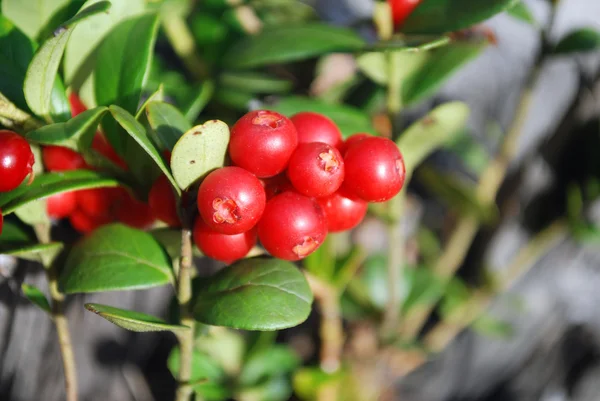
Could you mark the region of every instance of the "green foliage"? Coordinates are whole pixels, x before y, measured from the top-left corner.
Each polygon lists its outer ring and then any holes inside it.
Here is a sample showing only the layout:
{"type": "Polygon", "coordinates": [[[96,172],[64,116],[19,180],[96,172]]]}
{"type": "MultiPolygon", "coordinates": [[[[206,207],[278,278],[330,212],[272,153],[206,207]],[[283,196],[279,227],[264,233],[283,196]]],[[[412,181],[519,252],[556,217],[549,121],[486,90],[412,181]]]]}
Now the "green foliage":
{"type": "Polygon", "coordinates": [[[13,249],[7,248],[5,251],[3,248],[2,253],[4,254],[31,261],[41,263],[47,267],[63,249],[63,244],[58,242],[52,242],[45,244],[38,244],[22,246],[13,249]]]}
{"type": "Polygon", "coordinates": [[[120,327],[131,331],[138,332],[164,331],[179,332],[190,330],[190,328],[185,326],[169,324],[161,319],[147,314],[113,307],[105,305],[89,303],[84,306],[89,311],[96,314],[114,324],[120,327]]]}
{"type": "Polygon", "coordinates": [[[168,103],[159,101],[151,101],[146,107],[146,112],[149,123],[163,147],[169,151],[173,150],[174,146],[184,133],[191,129],[192,127],[186,116],[181,113],[176,107],[168,103]]]}
{"type": "Polygon", "coordinates": [[[570,33],[560,40],[556,45],[553,52],[556,54],[568,54],[578,52],[588,52],[600,49],[600,33],[598,30],[591,28],[584,28],[577,30],[570,33]]]}
{"type": "Polygon", "coordinates": [[[196,297],[194,308],[194,317],[202,323],[248,330],[277,330],[297,325],[305,321],[310,312],[313,296],[303,275],[293,264],[281,260],[259,257],[240,261],[204,281],[196,297]]]}
{"type": "Polygon", "coordinates": [[[523,1],[519,1],[513,6],[507,9],[508,14],[514,18],[533,26],[537,26],[537,22],[531,12],[529,8],[523,1]]]}
{"type": "Polygon", "coordinates": [[[51,308],[49,303],[46,297],[37,287],[23,283],[21,286],[21,288],[25,297],[36,306],[46,313],[51,313],[51,308]]]}

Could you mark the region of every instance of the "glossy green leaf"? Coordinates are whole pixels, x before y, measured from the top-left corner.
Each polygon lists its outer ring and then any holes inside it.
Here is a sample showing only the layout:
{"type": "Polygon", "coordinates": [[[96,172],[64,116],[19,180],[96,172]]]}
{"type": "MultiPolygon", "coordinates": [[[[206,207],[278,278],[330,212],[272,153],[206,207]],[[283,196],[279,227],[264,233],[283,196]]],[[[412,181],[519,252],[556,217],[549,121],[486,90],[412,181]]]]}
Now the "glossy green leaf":
{"type": "Polygon", "coordinates": [[[292,371],[301,364],[300,358],[288,346],[282,345],[275,345],[272,347],[263,349],[251,355],[244,365],[238,379],[242,385],[247,386],[257,383],[266,378],[273,376],[286,374],[292,371]]]}
{"type": "Polygon", "coordinates": [[[43,311],[50,314],[51,312],[51,308],[49,303],[44,293],[36,287],[34,286],[23,283],[21,286],[22,291],[24,296],[31,302],[43,311]]]}
{"type": "Polygon", "coordinates": [[[376,133],[368,114],[356,108],[350,106],[338,104],[331,104],[318,100],[306,97],[298,96],[290,96],[283,99],[273,106],[267,106],[267,108],[288,116],[304,111],[309,111],[321,113],[332,119],[338,126],[345,137],[358,132],[376,133]]]}
{"type": "Polygon", "coordinates": [[[51,91],[50,100],[50,117],[51,121],[56,123],[61,122],[65,122],[69,120],[72,116],[69,102],[66,94],[66,90],[61,78],[57,76],[51,91]]]}
{"type": "Polygon", "coordinates": [[[63,249],[63,243],[52,242],[47,244],[36,244],[11,250],[2,250],[0,253],[35,262],[41,263],[47,267],[63,249]]]}
{"type": "Polygon", "coordinates": [[[130,228],[120,224],[112,224],[99,228],[74,246],[67,259],[65,269],[60,279],[60,284],[65,293],[79,293],[113,291],[149,288],[171,283],[173,279],[170,260],[158,242],[148,233],[130,228]]]}
{"type": "MultiPolygon", "coordinates": [[[[122,108],[130,114],[135,114],[139,105],[143,88],[149,77],[152,57],[158,29],[158,17],[153,14],[146,14],[122,21],[105,37],[98,50],[94,75],[94,85],[96,104],[105,106],[116,105],[122,108]]],[[[125,154],[127,141],[119,132],[117,125],[110,119],[104,119],[103,126],[107,137],[117,152],[121,155],[125,154]]]]}
{"type": "Polygon", "coordinates": [[[47,125],[26,134],[26,138],[30,141],[45,145],[59,145],[82,151],[86,150],[90,147],[95,133],[102,117],[108,112],[108,108],[104,107],[100,107],[87,110],[66,122],[47,125]]]}
{"type": "Polygon", "coordinates": [[[35,1],[11,0],[3,0],[1,3],[2,8],[1,13],[15,23],[17,27],[31,38],[36,39],[40,33],[55,13],[59,12],[64,7],[66,7],[71,0],[41,0],[35,1]]]}
{"type": "Polygon", "coordinates": [[[185,116],[174,106],[167,102],[151,102],[147,105],[146,114],[150,125],[165,148],[171,150],[184,133],[191,129],[192,126],[185,116]]]}
{"type": "MultiPolygon", "coordinates": [[[[479,41],[475,42],[456,42],[452,44],[426,53],[426,58],[414,72],[403,81],[401,86],[402,98],[404,105],[413,104],[423,99],[432,94],[442,86],[450,76],[462,66],[476,57],[484,50],[487,45],[487,41],[479,41]]],[[[420,59],[421,55],[415,54],[414,56],[420,59]]]]}
{"type": "MultiPolygon", "coordinates": [[[[52,93],[57,77],[58,70],[64,51],[67,42],[72,32],[72,28],[75,24],[88,17],[101,12],[105,12],[110,6],[109,2],[105,1],[85,8],[69,21],[65,22],[63,26],[56,31],[55,35],[44,43],[34,56],[27,70],[24,83],[24,92],[25,98],[30,109],[36,114],[42,116],[49,116],[51,113],[51,103],[56,106],[52,99],[52,93]]],[[[58,100],[65,104],[64,100],[58,100]]]]}
{"type": "Polygon", "coordinates": [[[455,31],[468,28],[512,7],[520,0],[487,0],[483,1],[477,0],[424,0],[408,17],[401,27],[402,33],[427,34],[438,34],[455,31]]]}
{"type": "Polygon", "coordinates": [[[160,153],[149,139],[143,126],[129,113],[121,107],[112,105],[108,108],[114,118],[120,125],[146,153],[154,162],[158,167],[171,182],[176,189],[178,193],[180,192],[176,182],[164,161],[160,153]]]}
{"type": "MultiPolygon", "coordinates": [[[[221,366],[213,359],[208,355],[195,349],[192,355],[192,362],[191,383],[199,382],[193,385],[194,391],[201,395],[206,401],[219,401],[228,399],[230,394],[224,382],[226,378],[225,373],[221,366]]],[[[180,351],[177,346],[172,351],[168,358],[167,365],[174,378],[178,377],[180,361],[180,351]]]]}
{"type": "Polygon", "coordinates": [[[554,54],[567,54],[577,52],[586,52],[600,50],[600,31],[592,28],[583,28],[572,32],[567,35],[559,41],[554,50],[554,54]]]}
{"type": "Polygon", "coordinates": [[[407,173],[407,179],[408,181],[414,170],[426,157],[449,141],[461,132],[467,122],[470,112],[466,104],[459,102],[450,102],[437,107],[426,116],[413,124],[401,135],[397,143],[403,155],[407,173]]]}
{"type": "Polygon", "coordinates": [[[292,89],[293,83],[289,80],[275,77],[268,74],[257,72],[248,72],[244,71],[236,72],[224,72],[220,74],[219,79],[220,84],[224,86],[250,93],[272,94],[287,93],[292,89]]]}
{"type": "Polygon", "coordinates": [[[358,34],[351,30],[322,23],[309,23],[304,25],[278,26],[264,29],[259,35],[245,37],[230,48],[224,59],[224,65],[229,68],[252,68],[277,63],[285,63],[313,57],[332,52],[351,52],[359,50],[365,46],[365,42],[358,34]]]}
{"type": "Polygon", "coordinates": [[[83,189],[103,187],[113,187],[119,185],[118,181],[112,178],[107,177],[97,172],[86,170],[76,170],[72,171],[48,173],[36,176],[31,185],[23,184],[16,189],[10,192],[0,193],[0,206],[4,214],[10,214],[16,209],[36,200],[44,198],[58,193],[83,189]]]}
{"type": "Polygon", "coordinates": [[[151,315],[134,311],[122,309],[106,305],[88,303],[84,305],[87,310],[96,314],[114,324],[124,329],[136,332],[170,331],[176,333],[188,331],[191,328],[184,326],[170,324],[159,318],[151,315]]]}
{"type": "Polygon", "coordinates": [[[529,8],[523,1],[518,1],[514,6],[507,9],[508,14],[514,18],[531,25],[536,26],[537,23],[534,17],[529,8]]]}
{"type": "Polygon", "coordinates": [[[240,261],[219,272],[214,276],[204,281],[194,303],[194,317],[202,323],[248,330],[278,330],[294,326],[303,322],[309,315],[313,298],[312,293],[302,273],[290,262],[264,257],[259,257],[240,261]]]}
{"type": "Polygon", "coordinates": [[[177,185],[182,189],[186,189],[195,182],[206,175],[211,171],[224,165],[230,136],[229,127],[223,122],[219,120],[211,120],[201,125],[193,127],[184,134],[177,142],[173,148],[171,159],[171,168],[177,185]]]}

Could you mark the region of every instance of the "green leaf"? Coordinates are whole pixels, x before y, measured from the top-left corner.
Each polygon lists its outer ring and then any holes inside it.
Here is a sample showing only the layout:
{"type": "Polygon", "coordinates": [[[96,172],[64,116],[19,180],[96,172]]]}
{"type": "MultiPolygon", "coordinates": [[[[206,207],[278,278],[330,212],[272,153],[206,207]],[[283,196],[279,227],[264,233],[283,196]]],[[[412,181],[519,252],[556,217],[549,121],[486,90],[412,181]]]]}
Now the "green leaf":
{"type": "Polygon", "coordinates": [[[514,18],[533,26],[537,26],[537,22],[534,17],[529,8],[523,1],[519,1],[512,7],[507,9],[508,14],[514,18]]]}
{"type": "Polygon", "coordinates": [[[297,395],[303,400],[315,400],[320,389],[325,385],[330,384],[343,379],[344,373],[341,369],[336,372],[331,374],[327,373],[318,368],[311,367],[307,367],[296,370],[293,379],[293,388],[297,395]]]}
{"type": "Polygon", "coordinates": [[[54,88],[58,70],[64,51],[67,42],[72,32],[72,28],[75,24],[88,17],[97,13],[106,11],[111,4],[105,1],[83,9],[74,17],[57,30],[55,36],[46,41],[34,56],[27,70],[23,87],[25,98],[30,109],[36,114],[42,116],[49,116],[51,113],[51,103],[56,106],[55,102],[52,102],[52,93],[54,88]]]}
{"type": "Polygon", "coordinates": [[[258,257],[237,262],[203,282],[203,286],[197,295],[194,307],[194,317],[202,323],[248,330],[278,330],[294,326],[303,322],[309,315],[313,298],[312,293],[302,273],[290,262],[264,257],[258,257]]]}
{"type": "Polygon", "coordinates": [[[188,121],[195,121],[200,113],[205,107],[208,103],[214,94],[215,86],[213,82],[209,80],[202,83],[197,91],[196,90],[197,95],[192,97],[182,108],[188,121]]]}
{"type": "Polygon", "coordinates": [[[129,113],[121,107],[113,105],[108,108],[114,118],[146,153],[154,162],[171,182],[179,194],[180,192],[176,182],[158,150],[156,148],[149,139],[143,126],[129,113]]]}
{"type": "Polygon", "coordinates": [[[86,170],[76,170],[71,171],[47,173],[35,177],[33,184],[29,185],[23,184],[11,192],[0,193],[0,207],[5,215],[11,213],[16,209],[34,201],[59,193],[83,189],[118,186],[119,182],[112,178],[108,178],[97,172],[86,170]]]}
{"type": "Polygon", "coordinates": [[[290,62],[309,58],[332,52],[351,52],[359,50],[365,46],[364,40],[356,33],[351,30],[321,23],[309,23],[304,25],[280,26],[265,29],[257,35],[245,37],[229,49],[223,61],[223,65],[229,68],[253,68],[270,64],[290,62]]]}
{"type": "Polygon", "coordinates": [[[358,132],[365,132],[375,134],[376,132],[371,123],[369,115],[358,109],[350,106],[338,104],[331,104],[318,100],[300,96],[290,96],[283,99],[276,104],[267,108],[278,112],[285,115],[290,116],[299,112],[308,111],[317,112],[325,115],[332,119],[338,126],[345,137],[358,132]]]}
{"type": "Polygon", "coordinates": [[[236,395],[236,400],[243,401],[284,401],[289,400],[292,393],[291,385],[289,379],[283,376],[275,376],[259,384],[241,389],[236,395]]]}
{"type": "Polygon", "coordinates": [[[161,319],[154,316],[139,312],[121,309],[106,305],[89,303],[84,305],[87,310],[96,314],[114,324],[124,329],[137,332],[170,331],[176,333],[188,331],[190,328],[186,326],[170,324],[161,319]]]}
{"type": "Polygon", "coordinates": [[[67,259],[65,269],[60,279],[60,284],[65,293],[83,293],[150,288],[173,282],[170,260],[160,245],[150,234],[118,224],[113,224],[99,228],[74,246],[67,259]]]}
{"type": "MultiPolygon", "coordinates": [[[[194,350],[192,356],[192,369],[190,382],[201,382],[193,385],[194,391],[201,395],[202,399],[209,401],[218,401],[225,400],[229,398],[230,393],[223,382],[226,378],[225,373],[221,366],[213,359],[208,355],[197,350],[194,350]],[[201,381],[206,380],[206,382],[201,381]]],[[[168,358],[167,365],[174,378],[177,378],[180,365],[180,350],[176,346],[172,351],[168,358]]]]}
{"type": "Polygon", "coordinates": [[[232,88],[251,93],[270,94],[274,94],[287,93],[293,88],[293,84],[290,80],[274,77],[268,74],[257,72],[242,71],[238,72],[224,72],[220,74],[219,81],[221,85],[232,88]]]}
{"type": "Polygon", "coordinates": [[[288,346],[282,345],[275,345],[272,347],[263,349],[251,355],[244,365],[237,380],[244,386],[248,386],[257,383],[266,378],[273,376],[286,374],[291,372],[299,366],[301,362],[299,357],[288,346]]]}
{"type": "Polygon", "coordinates": [[[44,293],[36,287],[34,286],[23,283],[21,286],[22,291],[25,297],[31,302],[38,307],[43,311],[49,314],[51,313],[51,308],[49,303],[44,293]]]}
{"type": "Polygon", "coordinates": [[[84,151],[90,148],[93,138],[102,117],[108,112],[108,108],[104,107],[98,107],[93,109],[87,110],[66,122],[47,125],[26,134],[26,138],[30,141],[45,145],[56,145],[65,146],[75,150],[84,151]]]}
{"type": "Polygon", "coordinates": [[[28,203],[16,209],[14,212],[19,219],[23,222],[29,225],[34,226],[38,224],[50,224],[50,219],[47,213],[47,205],[45,199],[41,199],[28,203]]]}
{"type": "Polygon", "coordinates": [[[443,279],[437,276],[429,269],[425,267],[417,267],[406,270],[406,277],[409,288],[408,294],[404,300],[402,307],[403,311],[407,311],[418,305],[431,305],[437,302],[443,294],[445,289],[445,283],[443,279]]]}
{"type": "Polygon", "coordinates": [[[2,6],[1,13],[15,23],[15,25],[32,39],[36,39],[55,13],[59,11],[68,4],[72,0],[40,0],[36,1],[10,0],[2,0],[2,6]]]}
{"type": "Polygon", "coordinates": [[[520,0],[487,0],[483,1],[477,0],[424,0],[408,17],[401,27],[402,33],[429,34],[439,34],[468,28],[514,6],[520,0]]]}
{"type": "Polygon", "coordinates": [[[13,23],[4,16],[0,14],[0,58],[2,61],[0,64],[0,92],[7,97],[19,108],[23,110],[28,110],[23,91],[23,85],[27,68],[34,54],[34,43],[23,33],[14,26],[13,23]]]}
{"type": "Polygon", "coordinates": [[[168,228],[162,228],[150,231],[150,233],[162,246],[172,259],[180,258],[181,254],[181,230],[179,230],[168,228]]]}
{"type": "Polygon", "coordinates": [[[174,106],[167,102],[150,102],[147,106],[147,115],[148,121],[151,127],[156,133],[161,142],[166,149],[171,150],[184,133],[191,129],[192,126],[184,115],[174,106]]]}
{"type": "Polygon", "coordinates": [[[459,102],[450,102],[437,107],[426,116],[413,124],[405,131],[401,135],[397,143],[403,155],[407,173],[407,182],[414,170],[420,163],[434,151],[441,147],[455,136],[459,134],[466,124],[470,111],[466,104],[459,102]]]}
{"type": "MultiPolygon", "coordinates": [[[[380,52],[371,52],[360,55],[357,59],[357,65],[366,76],[373,81],[381,85],[387,85],[389,78],[389,74],[388,61],[386,53],[380,52]]],[[[420,69],[423,64],[428,60],[428,52],[415,52],[417,53],[398,51],[394,51],[392,56],[397,58],[397,65],[403,66],[393,71],[397,81],[402,82],[420,69]]]]}
{"type": "MultiPolygon", "coordinates": [[[[158,29],[158,16],[153,14],[145,14],[120,22],[103,40],[98,51],[94,75],[94,85],[96,104],[105,106],[114,105],[119,106],[131,114],[135,114],[140,102],[143,88],[149,77],[152,57],[158,29]]],[[[108,139],[118,153],[124,155],[127,141],[119,134],[117,126],[109,119],[105,119],[103,126],[108,139]]]]}
{"type": "Polygon", "coordinates": [[[570,33],[560,40],[554,49],[554,54],[568,54],[576,52],[586,52],[600,50],[600,33],[598,30],[591,28],[583,28],[578,30],[577,30],[570,33]]]}
{"type": "Polygon", "coordinates": [[[2,232],[0,235],[0,251],[7,246],[21,245],[29,243],[32,240],[29,234],[22,228],[17,224],[10,221],[4,221],[2,232]]]}
{"type": "Polygon", "coordinates": [[[423,99],[432,94],[442,86],[446,80],[462,66],[476,57],[484,50],[487,45],[486,41],[481,40],[476,42],[456,42],[450,45],[427,52],[425,58],[420,54],[410,54],[418,59],[419,67],[401,83],[402,99],[405,105],[413,104],[423,99]]]}
{"type": "Polygon", "coordinates": [[[2,250],[0,253],[35,262],[41,263],[47,267],[63,249],[63,243],[52,242],[47,244],[36,244],[11,250],[2,250]]]}
{"type": "Polygon", "coordinates": [[[187,131],[177,142],[173,148],[171,159],[171,168],[175,180],[179,188],[186,189],[195,182],[206,175],[211,171],[224,165],[230,136],[229,127],[224,122],[217,120],[212,120],[200,125],[196,126],[187,131]]]}

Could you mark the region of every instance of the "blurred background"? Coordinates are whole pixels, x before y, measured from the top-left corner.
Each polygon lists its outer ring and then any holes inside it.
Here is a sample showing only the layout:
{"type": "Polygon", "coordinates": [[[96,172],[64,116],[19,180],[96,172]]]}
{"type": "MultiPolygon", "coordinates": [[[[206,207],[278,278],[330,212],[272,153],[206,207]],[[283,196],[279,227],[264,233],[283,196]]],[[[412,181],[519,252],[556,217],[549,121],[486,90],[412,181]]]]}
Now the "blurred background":
{"type": "MultiPolygon", "coordinates": [[[[543,61],[508,176],[498,194],[499,217],[495,223],[481,227],[458,272],[463,286],[474,287],[484,284],[488,274],[501,272],[515,279],[484,306],[487,318],[449,338],[447,345],[426,360],[407,351],[384,363],[364,365],[370,372],[363,378],[365,387],[377,379],[387,388],[384,399],[408,401],[494,400],[586,401],[600,398],[600,230],[600,52],[553,57],[543,61]],[[569,219],[569,230],[551,226],[559,218],[569,219]],[[518,275],[513,274],[515,255],[522,257],[518,275]],[[541,232],[551,235],[551,240],[537,236],[541,232]]],[[[463,182],[474,183],[499,149],[508,128],[515,117],[520,96],[541,47],[539,29],[503,13],[483,24],[494,33],[496,43],[459,69],[433,97],[407,108],[400,123],[406,126],[443,101],[464,100],[472,109],[467,128],[461,139],[432,155],[410,188],[404,228],[410,238],[419,224],[444,238],[456,221],[448,211],[447,199],[440,201],[435,183],[426,178],[431,170],[450,175],[463,182]]],[[[175,340],[168,334],[139,334],[126,332],[83,310],[83,302],[108,303],[165,317],[172,294],[168,288],[70,297],[69,313],[77,363],[81,400],[171,400],[175,384],[165,364],[175,340]]],[[[21,296],[20,286],[23,281],[45,287],[41,267],[0,255],[0,400],[21,401],[37,400],[56,401],[64,398],[60,358],[51,322],[21,296]]],[[[353,28],[369,39],[376,34],[370,23],[375,5],[371,0],[318,0],[309,4],[324,21],[353,28]]],[[[358,74],[352,58],[337,55],[318,63],[330,74],[315,74],[317,59],[295,66],[295,93],[317,93],[333,80],[358,74]]],[[[553,41],[580,27],[600,27],[600,0],[561,0],[548,37],[553,41]]],[[[279,333],[278,341],[290,344],[307,363],[316,361],[318,312],[302,325],[279,333]]],[[[374,255],[387,247],[386,230],[377,219],[367,219],[352,237],[374,255]]],[[[369,324],[349,309],[345,325],[351,335],[347,344],[358,357],[369,348],[369,324]]],[[[162,38],[156,46],[162,66],[157,66],[156,77],[162,69],[177,70],[181,65],[162,38]]],[[[550,1],[526,0],[526,4],[541,27],[550,23],[550,1]]],[[[258,108],[278,98],[256,96],[242,101],[242,108],[258,108]]],[[[219,268],[204,260],[196,261],[202,275],[219,268]]],[[[385,279],[374,280],[372,292],[386,292],[385,279]]],[[[69,227],[56,227],[64,236],[74,236],[69,227]]],[[[194,32],[199,42],[205,39],[200,28],[194,32]]],[[[187,85],[174,75],[173,86],[187,85]]],[[[433,315],[425,331],[440,319],[433,315]]],[[[203,25],[193,18],[190,26],[203,25]]],[[[219,35],[218,25],[210,35],[219,35]]]]}

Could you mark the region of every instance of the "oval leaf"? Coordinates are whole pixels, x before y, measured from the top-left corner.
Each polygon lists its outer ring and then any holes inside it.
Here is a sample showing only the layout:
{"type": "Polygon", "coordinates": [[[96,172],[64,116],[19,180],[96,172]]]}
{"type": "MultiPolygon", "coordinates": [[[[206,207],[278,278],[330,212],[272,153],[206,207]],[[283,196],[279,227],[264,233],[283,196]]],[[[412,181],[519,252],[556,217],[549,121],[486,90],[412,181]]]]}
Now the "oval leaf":
{"type": "MultiPolygon", "coordinates": [[[[195,391],[200,395],[202,399],[209,401],[215,400],[228,400],[230,393],[224,381],[226,380],[226,374],[224,370],[217,361],[210,356],[194,348],[192,356],[191,376],[190,381],[195,391]]],[[[178,377],[180,365],[180,351],[178,347],[174,347],[167,361],[167,365],[174,378],[178,377]]]]}
{"type": "Polygon", "coordinates": [[[452,102],[441,105],[433,110],[426,116],[413,124],[402,134],[397,142],[398,146],[402,152],[406,168],[407,182],[415,169],[426,157],[449,141],[463,129],[466,123],[470,113],[469,108],[466,104],[459,102],[452,102]]]}
{"type": "Polygon", "coordinates": [[[583,52],[594,51],[600,49],[600,32],[591,28],[583,28],[570,33],[557,44],[554,50],[554,54],[566,54],[576,52],[583,52]]]}
{"type": "Polygon", "coordinates": [[[2,8],[1,13],[11,20],[18,26],[20,30],[27,34],[31,38],[36,39],[46,25],[50,22],[54,14],[60,11],[63,7],[67,6],[70,0],[39,0],[35,2],[19,0],[3,0],[1,3],[2,8]]]}
{"type": "Polygon", "coordinates": [[[5,215],[11,213],[16,209],[36,200],[44,198],[58,193],[83,189],[103,187],[112,187],[120,185],[118,181],[93,171],[85,170],[76,170],[72,171],[48,173],[36,177],[31,185],[23,184],[16,189],[10,192],[0,193],[0,207],[5,215]]]}
{"type": "Polygon", "coordinates": [[[202,323],[248,330],[278,330],[294,326],[304,322],[310,313],[313,295],[302,273],[290,262],[264,257],[259,257],[241,261],[221,271],[214,276],[206,280],[196,297],[194,308],[194,317],[202,323]]]}
{"type": "Polygon", "coordinates": [[[301,361],[297,354],[289,347],[284,345],[275,345],[271,347],[263,349],[251,355],[246,361],[238,378],[239,382],[244,386],[253,385],[268,377],[285,374],[291,372],[299,366],[301,361]]]}
{"type": "Polygon", "coordinates": [[[439,34],[464,29],[481,22],[501,12],[514,6],[520,0],[487,0],[483,1],[477,0],[425,0],[410,14],[402,26],[401,31],[405,33],[428,34],[439,34]]]}
{"type": "Polygon", "coordinates": [[[101,227],[73,247],[67,259],[65,269],[60,280],[61,288],[67,293],[83,293],[150,288],[173,282],[170,260],[159,244],[150,234],[118,224],[114,224],[101,227]]]}
{"type": "Polygon", "coordinates": [[[223,122],[219,120],[211,120],[201,125],[194,127],[188,131],[178,140],[173,149],[171,159],[171,167],[175,180],[181,189],[185,189],[211,171],[224,165],[230,136],[229,127],[223,122]]]}
{"type": "Polygon", "coordinates": [[[53,242],[46,244],[37,244],[11,250],[4,250],[0,253],[35,262],[41,263],[46,266],[50,264],[63,249],[63,243],[53,242]]]}
{"type": "Polygon", "coordinates": [[[108,108],[104,107],[98,107],[93,109],[87,110],[66,122],[47,125],[26,134],[26,138],[31,141],[45,145],[59,145],[68,147],[77,150],[86,150],[90,147],[95,133],[102,117],[108,112],[108,108]]]}
{"type": "Polygon", "coordinates": [[[45,295],[37,287],[23,283],[21,287],[24,296],[31,302],[38,307],[43,311],[50,314],[51,312],[51,308],[49,303],[45,295]]]}
{"type": "Polygon", "coordinates": [[[290,116],[299,112],[308,111],[317,112],[325,115],[333,120],[338,126],[345,137],[358,132],[365,132],[375,134],[376,132],[371,123],[369,115],[358,109],[350,106],[338,104],[332,104],[306,97],[298,96],[290,96],[283,99],[276,104],[267,108],[278,112],[287,116],[290,116]]]}
{"type": "Polygon", "coordinates": [[[150,157],[170,181],[180,194],[180,191],[175,180],[172,175],[159,152],[149,139],[143,126],[129,113],[121,107],[112,105],[108,108],[114,118],[120,125],[150,157]]]}
{"type": "Polygon", "coordinates": [[[130,331],[139,332],[169,331],[177,333],[190,330],[190,327],[179,325],[172,325],[157,317],[139,312],[122,309],[100,304],[88,303],[84,305],[88,311],[92,312],[107,320],[115,325],[130,331]]]}
{"type": "Polygon", "coordinates": [[[320,23],[310,23],[305,25],[295,26],[279,26],[263,30],[259,35],[246,37],[232,47],[225,56],[223,65],[232,68],[251,68],[276,63],[282,63],[305,59],[333,52],[351,52],[359,50],[365,46],[363,39],[357,34],[351,30],[320,23]]]}
{"type": "Polygon", "coordinates": [[[170,104],[165,102],[150,102],[147,106],[147,117],[150,125],[165,148],[171,150],[184,133],[191,129],[192,126],[187,119],[177,108],[170,104]]]}

